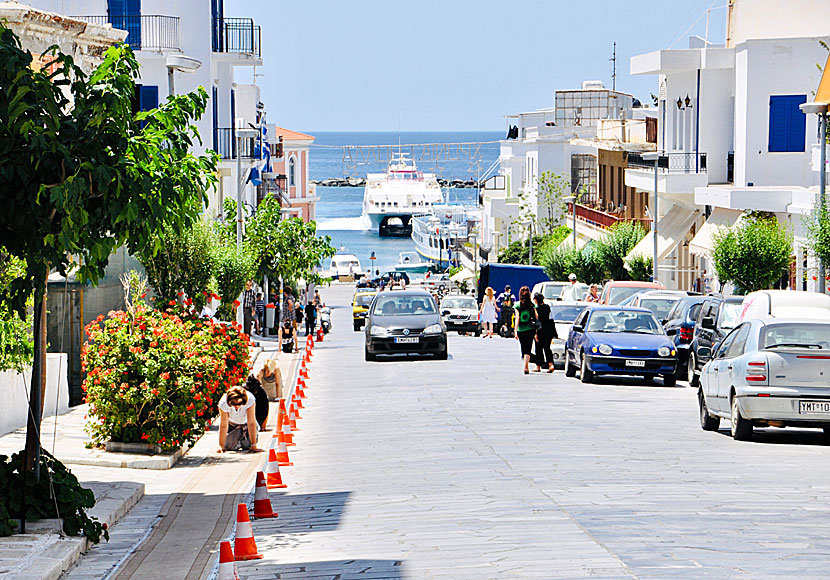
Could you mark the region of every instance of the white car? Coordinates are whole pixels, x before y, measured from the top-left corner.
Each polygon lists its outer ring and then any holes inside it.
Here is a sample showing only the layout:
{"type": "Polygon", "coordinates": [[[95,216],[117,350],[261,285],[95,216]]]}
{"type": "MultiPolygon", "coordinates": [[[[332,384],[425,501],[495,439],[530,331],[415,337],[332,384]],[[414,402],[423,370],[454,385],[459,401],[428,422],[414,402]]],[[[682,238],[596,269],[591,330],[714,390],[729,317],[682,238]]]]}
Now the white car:
{"type": "Polygon", "coordinates": [[[739,321],[755,318],[790,317],[817,319],[830,319],[830,296],[822,293],[784,290],[762,290],[747,294],[741,305],[739,321]]]}
{"type": "Polygon", "coordinates": [[[551,309],[551,318],[553,319],[558,338],[554,338],[551,344],[554,366],[565,367],[565,344],[572,325],[575,320],[590,303],[584,302],[550,302],[549,305],[551,309]]]}
{"type": "MultiPolygon", "coordinates": [[[[821,428],[830,436],[830,320],[778,319],[767,318],[748,320],[735,327],[713,350],[712,359],[701,369],[699,394],[700,426],[705,430],[718,430],[722,418],[730,421],[732,437],[742,441],[751,438],[754,427],[806,427],[821,428]]],[[[698,350],[711,350],[701,346],[698,350]]]]}
{"type": "Polygon", "coordinates": [[[636,294],[624,301],[621,305],[634,307],[645,308],[651,311],[655,316],[661,322],[667,318],[669,313],[676,303],[682,298],[688,296],[688,292],[673,290],[648,290],[636,294]]]}
{"type": "MultiPolygon", "coordinates": [[[[572,284],[568,281],[548,281],[535,284],[531,292],[531,296],[541,292],[546,301],[561,301],[561,292],[572,284]]],[[[578,282],[576,284],[578,295],[584,297],[587,293],[589,289],[589,285],[578,282]]]]}
{"type": "Polygon", "coordinates": [[[459,334],[469,332],[477,336],[481,336],[481,330],[478,316],[479,312],[478,305],[474,297],[457,294],[446,296],[441,302],[440,312],[448,331],[457,331],[459,334]]]}

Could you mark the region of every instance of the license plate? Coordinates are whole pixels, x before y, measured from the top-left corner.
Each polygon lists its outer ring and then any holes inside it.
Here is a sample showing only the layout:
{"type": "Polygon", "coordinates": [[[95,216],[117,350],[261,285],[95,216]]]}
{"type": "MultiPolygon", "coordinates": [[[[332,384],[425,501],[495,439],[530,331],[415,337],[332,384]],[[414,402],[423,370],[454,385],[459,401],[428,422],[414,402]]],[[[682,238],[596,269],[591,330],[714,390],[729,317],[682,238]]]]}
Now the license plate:
{"type": "Polygon", "coordinates": [[[626,360],[626,363],[625,363],[627,367],[645,367],[645,362],[647,361],[641,360],[626,360]]]}
{"type": "Polygon", "coordinates": [[[799,401],[799,414],[813,414],[830,415],[830,401],[799,401]]]}
{"type": "Polygon", "coordinates": [[[395,339],[395,343],[400,344],[407,343],[418,343],[419,341],[419,337],[396,337],[395,339]]]}
{"type": "Polygon", "coordinates": [[[460,325],[464,323],[462,321],[450,320],[449,323],[455,325],[460,325]]]}

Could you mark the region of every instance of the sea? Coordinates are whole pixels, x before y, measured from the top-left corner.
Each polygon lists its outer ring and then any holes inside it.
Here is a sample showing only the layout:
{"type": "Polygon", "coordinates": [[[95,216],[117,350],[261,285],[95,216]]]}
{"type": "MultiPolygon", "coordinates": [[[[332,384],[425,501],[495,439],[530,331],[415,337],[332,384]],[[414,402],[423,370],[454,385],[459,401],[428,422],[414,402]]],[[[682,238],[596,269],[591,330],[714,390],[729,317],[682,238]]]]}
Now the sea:
{"type": "MultiPolygon", "coordinates": [[[[331,178],[360,177],[365,178],[367,173],[385,172],[387,162],[354,162],[355,157],[344,156],[344,145],[395,145],[439,143],[483,143],[472,160],[469,155],[451,155],[452,159],[436,162],[419,160],[419,149],[415,148],[415,160],[419,170],[446,179],[477,179],[498,159],[499,147],[497,141],[504,138],[504,132],[311,132],[316,138],[310,153],[309,175],[312,180],[319,181],[331,178]]],[[[364,269],[372,268],[383,272],[392,269],[399,261],[399,252],[414,251],[414,242],[409,238],[381,238],[376,232],[365,230],[361,217],[364,187],[326,187],[318,186],[317,221],[318,234],[331,236],[334,247],[356,254],[364,269]],[[376,257],[375,261],[369,260],[373,251],[376,257]]],[[[450,203],[477,204],[476,189],[448,188],[443,191],[450,203]]]]}

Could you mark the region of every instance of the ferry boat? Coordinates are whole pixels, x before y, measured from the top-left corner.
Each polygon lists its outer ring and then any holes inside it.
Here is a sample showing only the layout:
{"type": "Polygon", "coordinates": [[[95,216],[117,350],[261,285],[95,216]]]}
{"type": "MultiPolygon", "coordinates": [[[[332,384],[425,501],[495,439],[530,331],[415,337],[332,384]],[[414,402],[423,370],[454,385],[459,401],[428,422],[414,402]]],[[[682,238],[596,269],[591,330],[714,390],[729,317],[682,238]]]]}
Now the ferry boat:
{"type": "Polygon", "coordinates": [[[480,210],[476,207],[440,204],[433,207],[431,212],[427,212],[414,216],[412,220],[412,232],[411,236],[415,244],[416,250],[422,257],[432,262],[443,269],[459,261],[458,248],[466,242],[470,234],[480,220],[480,210]]]}
{"type": "Polygon", "coordinates": [[[342,247],[330,260],[329,269],[323,274],[333,280],[351,280],[360,278],[365,273],[361,267],[359,259],[353,254],[347,252],[342,247]]]}
{"type": "Polygon", "coordinates": [[[392,158],[385,173],[368,173],[364,194],[362,217],[366,228],[375,231],[381,236],[410,236],[412,231],[411,220],[413,215],[427,211],[434,205],[444,202],[443,194],[434,174],[418,172],[414,161],[403,154],[398,154],[392,158]]]}

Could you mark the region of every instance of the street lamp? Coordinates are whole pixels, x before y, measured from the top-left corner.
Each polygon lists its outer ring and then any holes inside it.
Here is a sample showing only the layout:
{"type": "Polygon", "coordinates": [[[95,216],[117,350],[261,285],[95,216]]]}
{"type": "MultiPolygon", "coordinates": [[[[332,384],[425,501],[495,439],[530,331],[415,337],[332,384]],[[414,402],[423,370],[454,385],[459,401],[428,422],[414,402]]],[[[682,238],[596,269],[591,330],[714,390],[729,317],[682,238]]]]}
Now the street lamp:
{"type": "Polygon", "coordinates": [[[653,272],[652,277],[654,282],[658,282],[658,167],[660,156],[659,152],[647,152],[642,154],[642,159],[646,161],[654,161],[654,179],[652,217],[653,251],[653,272]]]}
{"type": "Polygon", "coordinates": [[[579,196],[573,195],[569,196],[563,196],[562,200],[566,203],[572,203],[573,223],[573,246],[575,250],[577,246],[576,216],[576,202],[579,196]]]}
{"type": "MultiPolygon", "coordinates": [[[[800,108],[804,114],[818,114],[820,126],[819,135],[821,148],[820,155],[820,176],[819,199],[819,207],[826,208],[826,168],[827,121],[828,103],[823,103],[811,102],[800,105],[800,108]]],[[[819,256],[818,271],[818,283],[816,291],[820,293],[825,293],[826,279],[826,266],[823,261],[819,256]]]]}
{"type": "Polygon", "coordinates": [[[236,122],[235,136],[237,141],[236,145],[237,177],[237,224],[236,229],[238,246],[242,246],[243,220],[243,198],[242,193],[244,188],[244,184],[242,178],[241,159],[242,155],[242,145],[243,139],[252,138],[258,135],[259,131],[253,128],[244,127],[244,119],[237,119],[236,122]]]}
{"type": "Polygon", "coordinates": [[[168,73],[168,89],[170,97],[175,95],[175,87],[174,72],[194,73],[202,66],[202,62],[195,58],[184,55],[168,55],[165,62],[168,73]]]}

